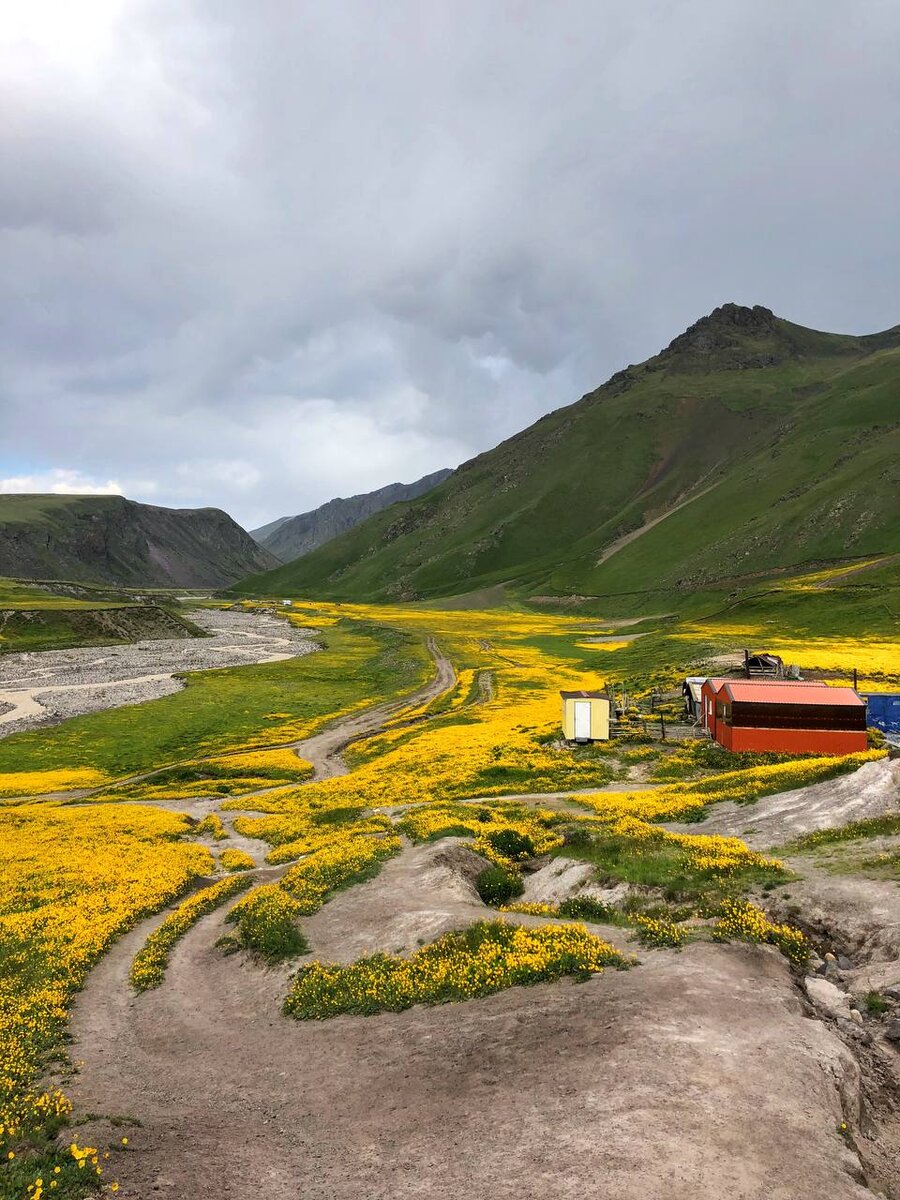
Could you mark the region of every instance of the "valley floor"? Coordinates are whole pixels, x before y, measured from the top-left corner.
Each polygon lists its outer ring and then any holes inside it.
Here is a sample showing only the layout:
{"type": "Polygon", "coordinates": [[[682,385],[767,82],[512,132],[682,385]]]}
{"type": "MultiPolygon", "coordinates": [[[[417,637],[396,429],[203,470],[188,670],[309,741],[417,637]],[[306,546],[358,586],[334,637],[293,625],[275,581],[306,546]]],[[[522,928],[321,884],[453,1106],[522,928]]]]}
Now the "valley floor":
{"type": "MultiPolygon", "coordinates": [[[[63,1087],[73,1108],[66,1128],[28,1134],[25,1116],[8,1139],[25,1200],[24,1162],[47,1174],[61,1162],[64,1198],[83,1194],[67,1165],[68,1141],[98,1149],[96,1187],[136,1200],[159,1196],[210,1200],[496,1196],[664,1200],[900,1199],[900,1061],[891,1029],[900,1012],[900,763],[875,754],[854,760],[720,761],[707,743],[659,744],[639,734],[581,751],[554,742],[558,687],[594,686],[600,670],[640,691],[640,672],[673,651],[657,632],[607,642],[609,625],[561,617],[308,604],[288,623],[262,611],[220,628],[235,646],[240,628],[303,654],[312,636],[323,649],[304,660],[294,686],[319,706],[307,714],[265,713],[270,729],[210,751],[195,745],[153,771],[130,770],[59,799],[0,808],[8,843],[9,898],[0,918],[19,955],[40,936],[41,964],[67,962],[66,993],[53,991],[54,1004],[70,1005],[71,1065],[47,1063],[57,1038],[31,974],[12,977],[29,1011],[28,1025],[0,1024],[0,1036],[15,1052],[18,1090],[43,1063],[43,1087],[63,1087]],[[500,950],[485,984],[488,948],[447,950],[447,980],[481,962],[474,998],[431,1006],[404,999],[404,967],[453,931],[500,919],[536,935],[578,930],[607,956],[604,970],[565,967],[530,986],[505,986],[500,950]],[[67,897],[116,920],[69,964],[67,897]],[[228,853],[243,859],[244,900],[205,909],[189,907],[229,880],[228,853]],[[175,926],[158,978],[141,991],[134,961],[175,926]],[[284,1007],[323,962],[332,975],[304,999],[319,1019],[289,1019],[284,1007]],[[484,902],[483,879],[490,869],[519,884],[504,912],[484,902]],[[359,972],[360,992],[339,1009],[341,971],[359,972]],[[118,876],[100,853],[97,838],[120,845],[118,876]],[[38,936],[28,910],[41,904],[50,921],[38,936]],[[561,903],[582,903],[575,925],[561,903]],[[376,622],[408,639],[387,642],[376,622]]],[[[8,743],[51,770],[56,729],[8,743]]],[[[536,946],[512,962],[512,971],[543,971],[536,946]]],[[[72,738],[59,741],[60,764],[71,765],[72,738]]],[[[152,703],[132,711],[132,723],[160,711],[152,703]]],[[[705,640],[698,657],[732,650],[705,640]]]]}

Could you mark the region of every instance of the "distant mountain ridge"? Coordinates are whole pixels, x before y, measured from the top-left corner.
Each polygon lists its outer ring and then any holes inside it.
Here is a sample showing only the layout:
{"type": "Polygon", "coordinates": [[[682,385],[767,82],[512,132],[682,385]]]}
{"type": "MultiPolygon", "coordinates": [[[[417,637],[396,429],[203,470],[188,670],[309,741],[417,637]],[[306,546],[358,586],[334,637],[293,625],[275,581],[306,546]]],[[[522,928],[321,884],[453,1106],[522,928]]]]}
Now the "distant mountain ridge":
{"type": "Polygon", "coordinates": [[[133,587],[223,587],[251,572],[272,568],[278,561],[261,547],[228,514],[216,508],[174,509],[146,505],[117,496],[79,496],[15,494],[0,496],[0,576],[27,579],[58,579],[116,584],[133,587]]]}
{"type": "Polygon", "coordinates": [[[363,600],[413,600],[455,595],[503,584],[522,596],[617,596],[689,591],[748,574],[900,550],[900,327],[864,336],[823,333],[786,321],[766,308],[728,303],[701,318],[649,360],[617,372],[601,387],[459,467],[439,489],[368,520],[292,564],[244,581],[233,590],[247,596],[277,593],[363,600]]]}
{"type": "Polygon", "coordinates": [[[375,491],[346,498],[335,498],[316,509],[290,517],[282,517],[251,532],[251,536],[262,546],[282,562],[287,563],[316,549],[370,517],[396,503],[417,498],[444,482],[452,473],[450,469],[442,469],[409,484],[392,483],[375,491]]]}

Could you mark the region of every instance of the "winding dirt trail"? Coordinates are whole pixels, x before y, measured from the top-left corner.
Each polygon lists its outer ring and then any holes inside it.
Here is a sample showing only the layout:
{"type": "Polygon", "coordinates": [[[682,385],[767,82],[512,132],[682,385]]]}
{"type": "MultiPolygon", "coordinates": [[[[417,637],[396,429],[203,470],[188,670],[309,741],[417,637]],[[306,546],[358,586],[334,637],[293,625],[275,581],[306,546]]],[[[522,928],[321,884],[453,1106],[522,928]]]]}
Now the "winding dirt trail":
{"type": "Polygon", "coordinates": [[[401,698],[368,708],[344,718],[310,738],[288,744],[299,756],[311,763],[314,769],[313,780],[319,780],[348,773],[342,757],[342,751],[355,742],[379,732],[390,719],[409,709],[436,698],[453,687],[456,682],[456,674],[452,664],[434,639],[429,637],[427,645],[436,667],[435,677],[421,688],[401,698]]]}
{"type": "MultiPolygon", "coordinates": [[[[638,969],[595,976],[586,983],[518,988],[475,1002],[362,1018],[297,1023],[280,1015],[293,966],[262,969],[246,955],[223,956],[215,944],[224,929],[224,910],[203,918],[175,948],[162,987],[135,997],[127,984],[130,961],[162,914],[132,931],[98,964],[74,1007],[72,1059],[81,1065],[70,1092],[78,1113],[133,1118],[128,1150],[110,1167],[128,1200],[166,1196],[181,1200],[397,1200],[482,1200],[584,1200],[723,1200],[873,1200],[857,1155],[835,1132],[842,1120],[860,1121],[860,1067],[841,1040],[801,1000],[784,961],[772,948],[694,944],[682,951],[649,952],[638,969]]],[[[405,953],[445,931],[488,914],[471,887],[471,851],[441,843],[405,849],[375,879],[341,893],[303,924],[315,956],[346,961],[374,950],[405,953]]],[[[456,681],[452,666],[431,641],[436,677],[412,695],[353,714],[294,747],[322,780],[346,771],[340,752],[409,708],[438,695],[456,681]]],[[[94,1118],[80,1129],[81,1139],[116,1140],[108,1120],[94,1118]]],[[[285,868],[259,867],[256,878],[275,879],[285,868]]],[[[621,930],[600,930],[613,941],[621,930]]]]}
{"type": "MultiPolygon", "coordinates": [[[[857,1085],[856,1062],[823,1024],[807,1019],[783,960],[768,948],[698,946],[648,955],[640,969],[602,974],[581,985],[566,983],[514,989],[479,1001],[374,1017],[298,1023],[280,1016],[290,969],[262,970],[240,957],[224,958],[214,947],[223,925],[220,913],[207,917],[176,947],[163,986],[136,998],[129,993],[126,970],[148,929],[130,933],[96,969],[75,1009],[73,1056],[83,1064],[72,1093],[78,1110],[136,1118],[128,1151],[112,1165],[126,1198],[144,1200],[160,1195],[187,1200],[390,1200],[479,1198],[584,1200],[721,1200],[724,1192],[748,1200],[872,1200],[854,1155],[834,1134],[857,1085]]],[[[317,952],[344,958],[370,948],[411,948],[410,910],[435,931],[479,914],[458,865],[439,862],[440,846],[406,851],[376,879],[338,896],[305,925],[317,952]]],[[[82,1137],[104,1137],[106,1126],[96,1122],[81,1129],[82,1137]]]]}

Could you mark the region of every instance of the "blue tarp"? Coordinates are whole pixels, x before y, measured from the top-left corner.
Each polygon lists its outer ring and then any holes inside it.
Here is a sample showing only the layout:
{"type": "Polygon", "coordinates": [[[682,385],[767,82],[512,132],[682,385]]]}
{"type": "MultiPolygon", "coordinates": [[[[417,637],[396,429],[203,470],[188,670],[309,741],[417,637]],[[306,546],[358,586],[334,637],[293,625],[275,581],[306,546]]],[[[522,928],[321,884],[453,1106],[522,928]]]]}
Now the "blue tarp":
{"type": "Polygon", "coordinates": [[[871,726],[876,727],[887,733],[900,733],[900,693],[885,693],[879,692],[862,695],[867,702],[867,723],[871,726]]]}

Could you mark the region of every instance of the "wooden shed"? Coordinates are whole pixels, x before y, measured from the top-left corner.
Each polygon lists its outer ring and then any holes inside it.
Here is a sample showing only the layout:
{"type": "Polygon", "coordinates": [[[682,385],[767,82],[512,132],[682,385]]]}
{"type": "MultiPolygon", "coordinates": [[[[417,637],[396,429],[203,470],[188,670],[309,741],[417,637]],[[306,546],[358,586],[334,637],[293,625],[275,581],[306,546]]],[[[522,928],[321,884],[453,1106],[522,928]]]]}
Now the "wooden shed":
{"type": "Polygon", "coordinates": [[[606,693],[587,691],[562,691],[562,723],[565,740],[581,743],[610,740],[610,702],[606,693]]]}
{"type": "Polygon", "coordinates": [[[703,724],[719,744],[732,751],[772,752],[804,754],[842,755],[866,750],[866,702],[850,687],[830,687],[822,682],[801,682],[724,679],[707,679],[702,688],[703,724]]]}

